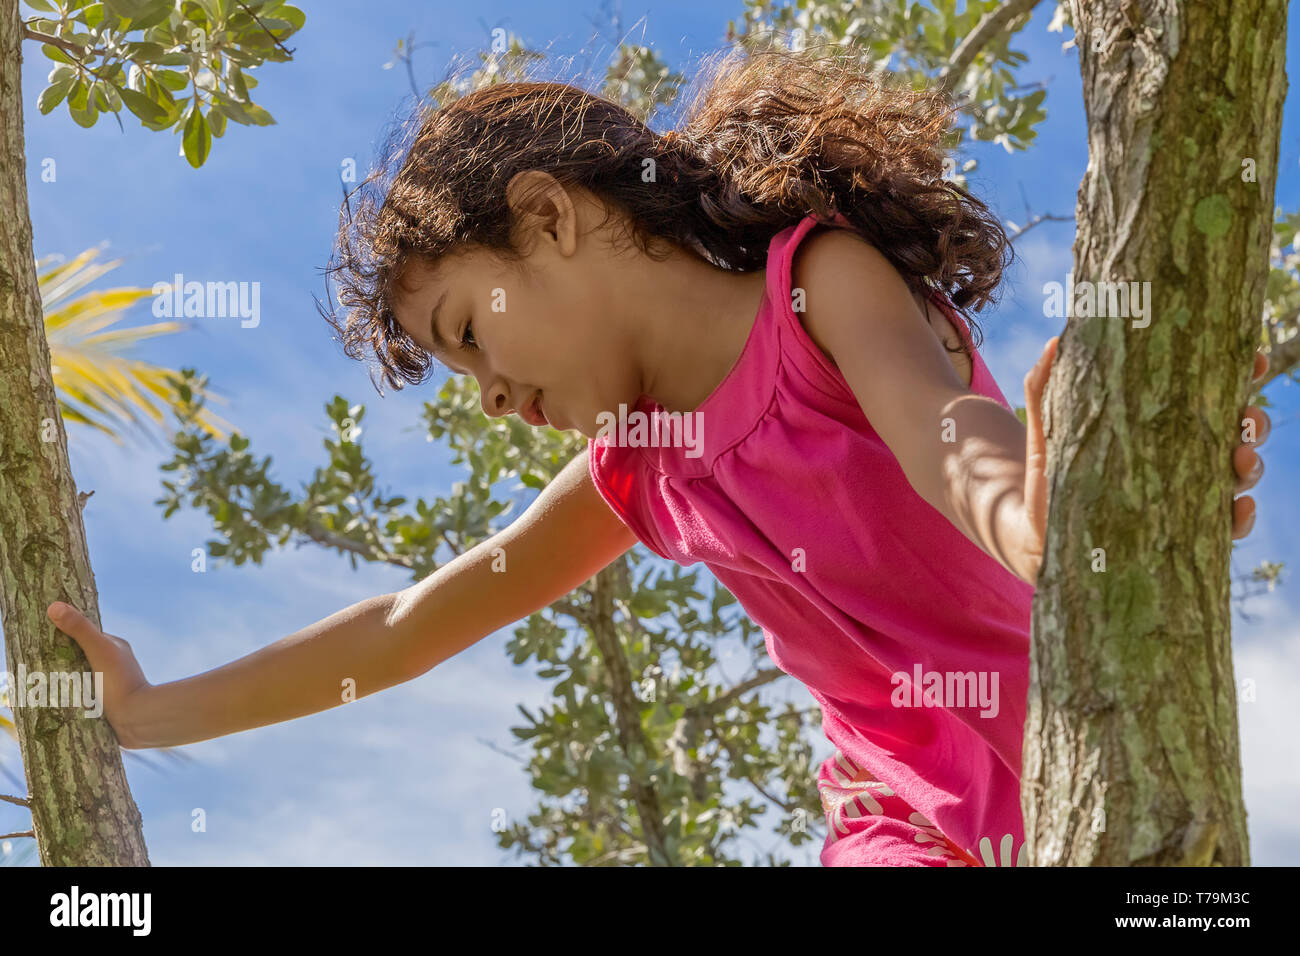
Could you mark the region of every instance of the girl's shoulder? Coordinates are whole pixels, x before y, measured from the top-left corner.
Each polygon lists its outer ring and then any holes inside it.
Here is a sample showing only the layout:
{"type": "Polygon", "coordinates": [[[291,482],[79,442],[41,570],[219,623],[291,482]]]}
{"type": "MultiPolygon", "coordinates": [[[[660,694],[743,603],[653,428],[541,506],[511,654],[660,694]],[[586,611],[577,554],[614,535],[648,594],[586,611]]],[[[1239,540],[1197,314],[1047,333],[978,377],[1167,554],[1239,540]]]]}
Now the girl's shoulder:
{"type": "MultiPolygon", "coordinates": [[[[814,298],[830,303],[869,303],[897,299],[906,282],[884,255],[840,216],[836,221],[812,220],[791,251],[790,273],[792,296],[806,302],[814,298]]],[[[911,299],[937,339],[944,347],[949,361],[962,384],[969,388],[973,378],[972,356],[961,347],[969,341],[968,332],[954,310],[945,309],[934,298],[909,291],[911,299]]],[[[831,364],[838,367],[829,345],[830,334],[825,326],[837,318],[819,309],[810,322],[808,310],[795,309],[804,330],[831,364]]]]}

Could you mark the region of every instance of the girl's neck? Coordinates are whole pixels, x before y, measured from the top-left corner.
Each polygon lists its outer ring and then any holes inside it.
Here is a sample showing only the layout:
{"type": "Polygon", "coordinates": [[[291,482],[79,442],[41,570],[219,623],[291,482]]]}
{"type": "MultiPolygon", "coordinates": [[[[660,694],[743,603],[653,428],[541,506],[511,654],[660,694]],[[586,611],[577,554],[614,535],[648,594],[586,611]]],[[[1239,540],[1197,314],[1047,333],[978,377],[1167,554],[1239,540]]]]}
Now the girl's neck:
{"type": "Polygon", "coordinates": [[[738,272],[719,268],[690,253],[683,253],[681,258],[673,256],[649,269],[649,287],[655,293],[644,301],[653,302],[656,314],[640,325],[645,332],[641,354],[646,357],[643,391],[668,412],[685,412],[697,409],[736,365],[755,322],[765,291],[765,270],[738,272]]]}

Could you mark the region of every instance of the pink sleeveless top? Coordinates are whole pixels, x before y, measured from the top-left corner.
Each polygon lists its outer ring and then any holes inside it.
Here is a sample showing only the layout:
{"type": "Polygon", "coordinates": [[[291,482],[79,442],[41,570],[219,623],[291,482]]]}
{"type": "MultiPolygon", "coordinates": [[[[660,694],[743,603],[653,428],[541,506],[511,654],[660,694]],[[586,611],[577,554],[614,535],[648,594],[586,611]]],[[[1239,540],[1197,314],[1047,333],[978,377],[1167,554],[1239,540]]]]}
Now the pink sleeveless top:
{"type": "MultiPolygon", "coordinates": [[[[816,225],[829,225],[810,216],[778,233],[769,244],[764,299],[736,365],[694,413],[701,427],[693,442],[620,441],[612,434],[589,440],[590,475],[610,507],[651,551],[685,566],[702,561],[763,630],[768,654],[778,668],[804,683],[822,709],[824,733],[840,752],[823,763],[820,776],[842,779],[840,755],[902,800],[935,828],[970,866],[1023,864],[1023,828],[1018,790],[1028,674],[1032,588],[985,554],[913,490],[896,459],[868,422],[846,380],[807,334],[792,309],[791,272],[794,248],[816,225]]],[[[917,859],[883,838],[840,842],[832,829],[821,854],[824,865],[908,865],[917,859]]],[[[1009,406],[978,353],[974,352],[971,390],[1009,406]]],[[[969,343],[969,329],[946,299],[934,299],[969,343]]],[[[634,408],[651,415],[663,410],[644,394],[634,408]]]]}

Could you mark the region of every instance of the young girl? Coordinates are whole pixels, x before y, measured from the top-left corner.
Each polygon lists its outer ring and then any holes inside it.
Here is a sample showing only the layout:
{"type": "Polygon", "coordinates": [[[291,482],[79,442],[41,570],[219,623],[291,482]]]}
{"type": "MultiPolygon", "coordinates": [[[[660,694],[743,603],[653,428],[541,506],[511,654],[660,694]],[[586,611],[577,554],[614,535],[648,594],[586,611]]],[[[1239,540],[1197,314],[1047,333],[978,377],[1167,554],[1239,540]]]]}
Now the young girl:
{"type": "MultiPolygon", "coordinates": [[[[373,352],[392,387],[423,381],[435,360],[478,381],[484,413],[582,433],[589,444],[513,525],[405,591],[362,602],[233,664],[188,680],[149,686],[126,645],[68,609],[57,621],[106,675],[106,713],[126,747],[168,746],[271,723],[337,704],[339,674],[353,676],[362,695],[410,678],[577,587],[637,542],[682,565],[704,562],[762,628],[771,660],[809,687],[835,750],[817,777],[830,830],[820,857],[825,865],[1017,865],[1025,862],[1019,787],[1033,593],[1047,518],[1040,400],[1057,339],[1025,379],[1028,437],[983,362],[961,310],[989,303],[1009,257],[1007,238],[986,205],[941,177],[950,112],[936,94],[879,87],[856,67],[775,51],[726,59],[679,132],[657,135],[619,106],[567,85],[498,83],[425,115],[396,171],[371,178],[341,228],[335,266],[347,317],[329,316],[350,357],[373,352]],[[676,442],[633,427],[641,420],[679,424],[676,442]],[[510,574],[491,573],[494,549],[507,550],[510,574]]],[[[1243,445],[1234,459],[1241,490],[1257,481],[1263,464],[1243,445]]],[[[1234,537],[1249,532],[1254,502],[1243,497],[1234,508],[1234,537]]],[[[1252,408],[1261,437],[1268,417],[1252,408]]]]}

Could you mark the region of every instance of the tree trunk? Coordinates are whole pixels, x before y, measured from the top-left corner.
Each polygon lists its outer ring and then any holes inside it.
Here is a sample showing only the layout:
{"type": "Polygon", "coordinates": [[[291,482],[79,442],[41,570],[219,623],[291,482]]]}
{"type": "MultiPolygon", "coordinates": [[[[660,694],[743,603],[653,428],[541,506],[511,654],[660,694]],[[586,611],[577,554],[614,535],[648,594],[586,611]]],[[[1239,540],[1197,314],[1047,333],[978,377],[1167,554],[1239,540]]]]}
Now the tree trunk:
{"type": "Polygon", "coordinates": [[[21,682],[19,665],[27,675],[80,675],[91,671],[80,648],[51,624],[44,611],[53,600],[67,601],[98,624],[97,600],[76,489],[67,459],[66,438],[53,384],[36,277],[26,188],[21,96],[21,24],[17,0],[0,0],[0,239],[0,610],[16,727],[27,780],[34,832],[43,865],[148,865],[140,814],[128,788],[116,735],[106,720],[86,718],[87,703],[75,707],[25,706],[32,681],[21,682]]]}
{"type": "Polygon", "coordinates": [[[1035,865],[1249,865],[1248,841],[1241,787],[1236,697],[1230,645],[1231,452],[1239,437],[1266,281],[1285,76],[1286,3],[1281,0],[1131,0],[1100,4],[1072,2],[1082,70],[1090,159],[1078,196],[1073,280],[1150,282],[1146,317],[1085,316],[1086,299],[1066,324],[1044,401],[1051,502],[1043,566],[1035,597],[1022,796],[1029,860],[1035,865]]]}

